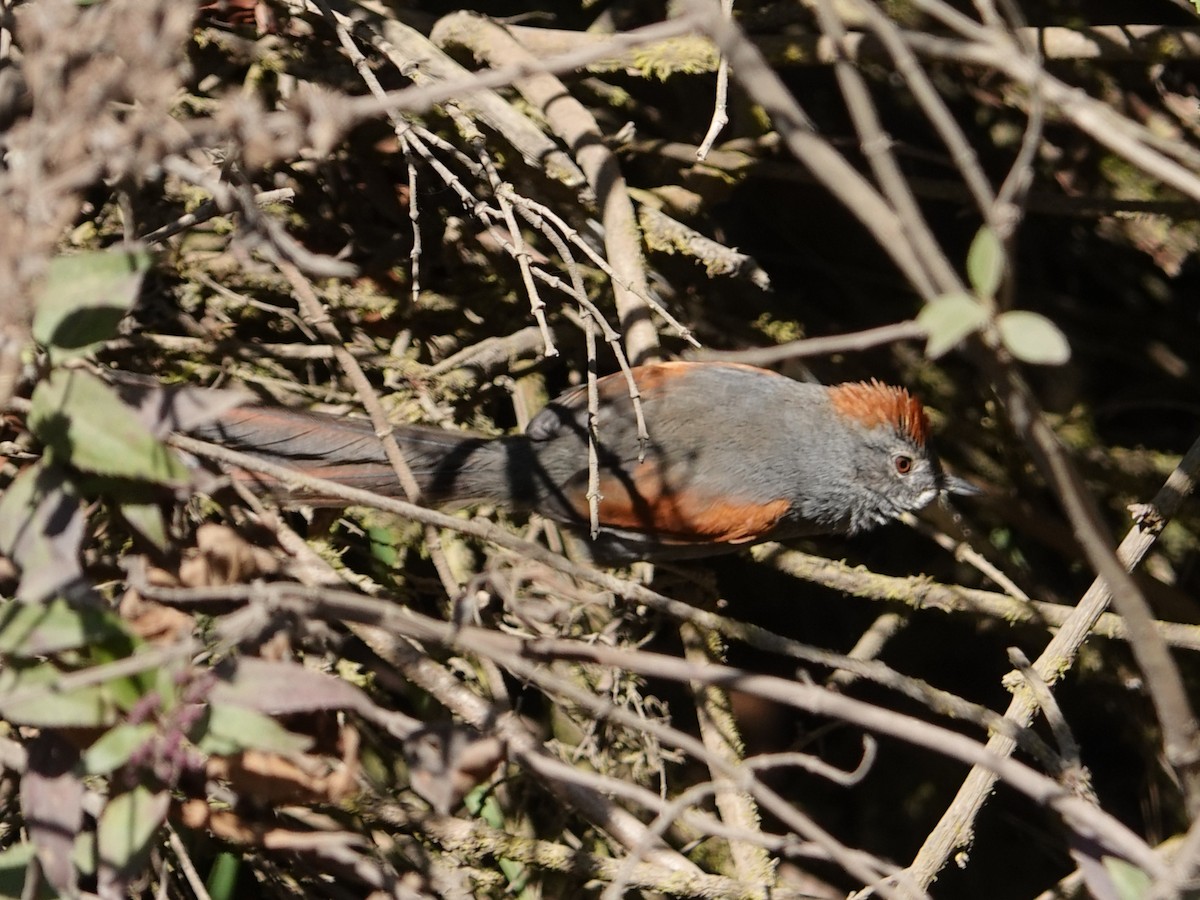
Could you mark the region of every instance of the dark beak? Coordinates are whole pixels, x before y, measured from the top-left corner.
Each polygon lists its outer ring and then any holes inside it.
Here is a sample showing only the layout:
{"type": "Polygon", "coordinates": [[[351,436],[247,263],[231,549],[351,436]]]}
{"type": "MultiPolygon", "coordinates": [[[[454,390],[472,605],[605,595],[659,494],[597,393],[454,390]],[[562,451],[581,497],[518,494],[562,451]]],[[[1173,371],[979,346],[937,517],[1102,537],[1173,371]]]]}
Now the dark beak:
{"type": "Polygon", "coordinates": [[[941,486],[942,492],[962,496],[978,496],[982,494],[982,490],[964,479],[954,475],[943,475],[941,486]]]}

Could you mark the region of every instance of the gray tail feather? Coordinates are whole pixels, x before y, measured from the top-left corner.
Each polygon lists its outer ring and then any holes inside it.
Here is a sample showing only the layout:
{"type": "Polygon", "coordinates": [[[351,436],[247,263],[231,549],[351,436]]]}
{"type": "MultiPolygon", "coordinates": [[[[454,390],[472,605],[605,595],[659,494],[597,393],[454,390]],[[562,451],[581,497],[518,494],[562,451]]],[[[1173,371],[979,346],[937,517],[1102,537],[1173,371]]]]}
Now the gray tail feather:
{"type": "MultiPolygon", "coordinates": [[[[223,414],[218,420],[193,431],[196,436],[293,468],[303,473],[394,497],[404,497],[404,492],[369,421],[280,408],[247,406],[223,414]]],[[[395,438],[420,487],[422,502],[440,504],[485,500],[517,508],[528,508],[536,502],[537,490],[529,474],[537,467],[530,443],[524,436],[490,438],[429,427],[400,425],[394,428],[395,438]]],[[[320,503],[323,496],[302,490],[288,490],[268,477],[238,471],[237,478],[257,482],[269,490],[306,503],[320,503]]]]}

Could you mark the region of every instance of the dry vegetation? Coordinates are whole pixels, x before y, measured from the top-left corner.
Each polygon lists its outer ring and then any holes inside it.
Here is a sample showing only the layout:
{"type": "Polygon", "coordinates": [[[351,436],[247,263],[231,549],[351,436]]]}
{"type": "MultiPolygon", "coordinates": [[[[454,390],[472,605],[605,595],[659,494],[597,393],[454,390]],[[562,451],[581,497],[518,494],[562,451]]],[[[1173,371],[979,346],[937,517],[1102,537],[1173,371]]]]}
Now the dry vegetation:
{"type": "Polygon", "coordinates": [[[1199,518],[1186,500],[1200,457],[1196,243],[1200,200],[1200,22],[1185,0],[1122,4],[835,0],[717,3],[482,4],[480,12],[383,0],[1,0],[0,5],[0,828],[0,896],[205,897],[953,897],[1176,897],[1200,879],[1199,518]],[[626,366],[683,355],[728,355],[827,382],[875,377],[907,385],[930,405],[943,459],[986,493],[859,538],[817,540],[672,568],[593,569],[548,525],[487,508],[452,514],[343,490],[344,509],[282,509],[219,475],[236,457],[177,435],[222,409],[233,386],[275,403],[495,433],[519,428],[559,389],[626,366]],[[132,404],[129,374],[190,388],[132,404]]]}

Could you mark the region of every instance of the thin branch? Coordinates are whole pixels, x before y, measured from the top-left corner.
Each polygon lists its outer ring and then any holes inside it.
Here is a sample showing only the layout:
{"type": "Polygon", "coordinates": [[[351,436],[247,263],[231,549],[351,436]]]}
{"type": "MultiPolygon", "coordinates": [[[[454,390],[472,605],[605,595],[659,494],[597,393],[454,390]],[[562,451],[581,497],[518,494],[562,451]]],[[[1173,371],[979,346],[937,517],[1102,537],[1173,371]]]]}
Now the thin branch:
{"type": "MultiPolygon", "coordinates": [[[[728,61],[723,55],[717,67],[714,110],[709,127],[696,152],[696,159],[701,162],[706,158],[717,138],[728,123],[727,105],[728,101],[729,69],[728,61]]],[[[721,14],[727,19],[732,19],[733,7],[733,0],[721,0],[721,14]]]]}
{"type": "MultiPolygon", "coordinates": [[[[842,59],[834,63],[834,73],[859,138],[860,146],[885,197],[898,216],[914,253],[923,266],[935,290],[945,294],[963,290],[962,281],[935,238],[908,185],[891,148],[891,138],[883,131],[879,115],[863,77],[848,60],[842,59]]],[[[845,45],[846,32],[834,8],[833,0],[817,0],[818,20],[822,30],[840,49],[845,45]]]]}
{"type": "MultiPolygon", "coordinates": [[[[861,598],[892,602],[902,602],[917,610],[937,610],[950,613],[963,612],[986,616],[1012,624],[1033,624],[1054,632],[1071,620],[1076,608],[1042,601],[1027,601],[999,593],[938,583],[919,576],[900,577],[883,575],[839,561],[785,549],[775,544],[764,544],[751,550],[754,558],[795,577],[861,598]]],[[[1159,621],[1156,627],[1168,644],[1179,649],[1200,651],[1200,625],[1159,621]]],[[[1090,635],[1128,641],[1128,632],[1121,617],[1105,611],[1098,616],[1090,631],[1090,635]]]]}
{"type": "Polygon", "coordinates": [[[705,350],[688,354],[690,358],[727,361],[759,366],[770,366],[785,360],[860,351],[884,344],[907,340],[923,340],[926,336],[925,328],[914,321],[904,321],[858,332],[820,337],[805,338],[771,347],[732,351],[705,350]]]}
{"type": "MultiPolygon", "coordinates": [[[[692,683],[692,688],[700,736],[709,753],[733,766],[743,763],[745,750],[731,706],[728,692],[710,685],[692,683]]],[[[753,797],[741,791],[710,764],[711,788],[722,821],[729,825],[752,833],[761,830],[761,816],[753,797]]],[[[736,878],[746,883],[772,885],[776,879],[774,863],[755,842],[733,841],[729,846],[736,878]]],[[[698,667],[723,663],[724,644],[715,632],[700,630],[690,623],[684,623],[679,627],[686,660],[698,667]]]]}
{"type": "Polygon", "coordinates": [[[1065,769],[1082,772],[1083,768],[1078,744],[1054,696],[1049,687],[1036,671],[1022,650],[1011,646],[1008,650],[1009,659],[1023,680],[1026,687],[1034,697],[1054,735],[1065,769]]]}
{"type": "Polygon", "coordinates": [[[951,111],[936,89],[915,55],[905,43],[900,28],[893,22],[870,0],[854,0],[854,8],[863,16],[877,38],[881,40],[896,67],[897,72],[904,78],[913,96],[947,148],[976,206],[985,219],[992,213],[995,201],[994,193],[976,154],[951,111]]]}
{"type": "MultiPolygon", "coordinates": [[[[234,211],[229,203],[223,204],[215,198],[204,202],[192,212],[184,214],[172,222],[162,226],[142,236],[141,240],[146,243],[159,243],[181,232],[219,216],[234,211]]],[[[292,202],[296,192],[290,187],[256,193],[253,200],[262,208],[273,204],[292,202]]]]}
{"type": "MultiPolygon", "coordinates": [[[[544,71],[519,78],[514,84],[524,97],[545,115],[549,125],[571,150],[597,198],[608,259],[621,278],[614,282],[614,300],[630,357],[639,364],[659,356],[657,334],[641,296],[648,293],[648,281],[635,214],[618,161],[604,141],[602,133],[590,111],[576,99],[558,78],[544,71]],[[635,287],[627,291],[625,283],[635,287]]],[[[534,65],[537,60],[502,27],[479,16],[460,11],[440,19],[430,37],[440,45],[461,45],[477,57],[502,67],[507,64],[534,65]]]]}

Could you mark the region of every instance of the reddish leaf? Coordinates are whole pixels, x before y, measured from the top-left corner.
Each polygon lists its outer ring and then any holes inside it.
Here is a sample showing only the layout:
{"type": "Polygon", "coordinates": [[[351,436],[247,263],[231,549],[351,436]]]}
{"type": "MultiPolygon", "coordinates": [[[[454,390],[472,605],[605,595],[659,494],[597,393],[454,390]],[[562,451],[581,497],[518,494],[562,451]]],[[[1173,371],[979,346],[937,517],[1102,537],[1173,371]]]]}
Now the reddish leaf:
{"type": "Polygon", "coordinates": [[[26,827],[35,846],[39,863],[46,878],[61,896],[74,896],[77,890],[77,873],[71,857],[75,841],[83,822],[82,806],[84,790],[81,780],[73,773],[79,755],[74,747],[54,731],[43,731],[28,744],[28,766],[20,784],[20,799],[26,827]]]}
{"type": "Polygon", "coordinates": [[[315,671],[297,663],[271,661],[255,658],[242,658],[230,679],[217,685],[211,695],[213,701],[241,706],[271,715],[280,715],[318,710],[339,709],[361,710],[371,702],[358,688],[336,677],[315,671]]]}

